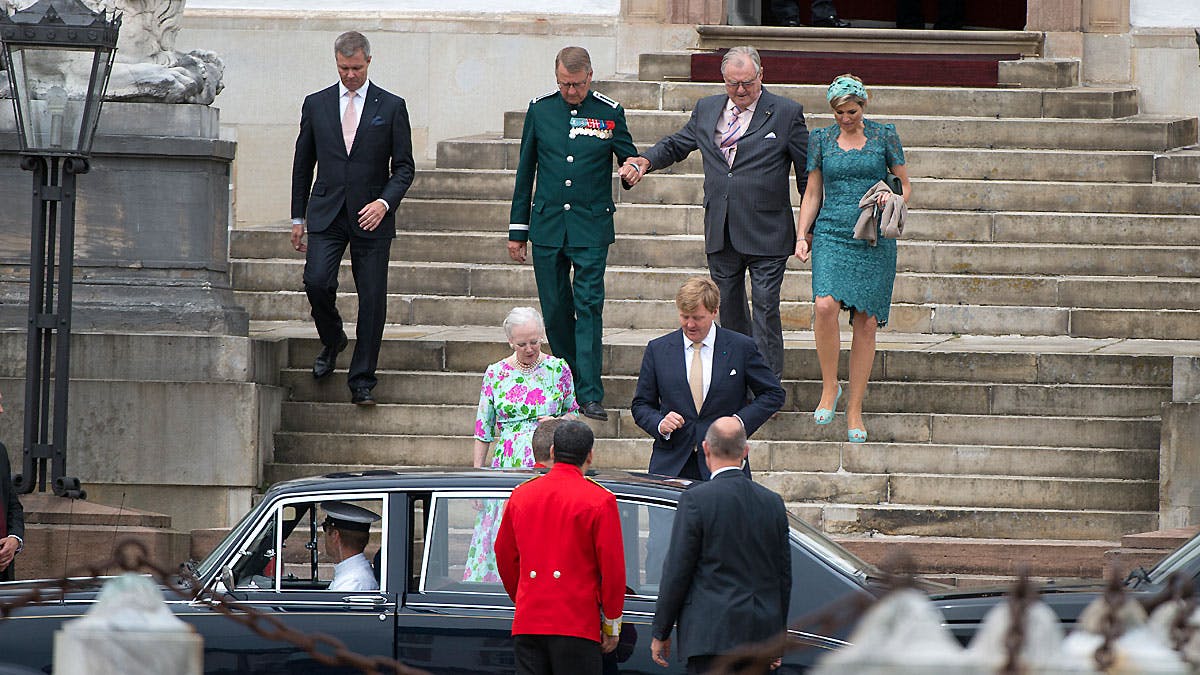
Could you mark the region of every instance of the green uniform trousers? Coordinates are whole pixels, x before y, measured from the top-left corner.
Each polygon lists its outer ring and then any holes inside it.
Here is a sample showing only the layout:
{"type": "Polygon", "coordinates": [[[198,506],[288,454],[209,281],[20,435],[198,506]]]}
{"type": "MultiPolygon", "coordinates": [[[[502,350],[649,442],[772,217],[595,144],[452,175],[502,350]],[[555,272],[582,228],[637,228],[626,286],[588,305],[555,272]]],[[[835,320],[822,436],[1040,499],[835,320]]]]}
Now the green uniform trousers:
{"type": "Polygon", "coordinates": [[[547,337],[554,355],[564,359],[572,370],[576,397],[580,405],[593,401],[602,403],[604,394],[601,378],[602,350],[602,313],[605,295],[604,279],[608,246],[584,247],[553,247],[534,244],[532,248],[532,260],[547,337]]]}

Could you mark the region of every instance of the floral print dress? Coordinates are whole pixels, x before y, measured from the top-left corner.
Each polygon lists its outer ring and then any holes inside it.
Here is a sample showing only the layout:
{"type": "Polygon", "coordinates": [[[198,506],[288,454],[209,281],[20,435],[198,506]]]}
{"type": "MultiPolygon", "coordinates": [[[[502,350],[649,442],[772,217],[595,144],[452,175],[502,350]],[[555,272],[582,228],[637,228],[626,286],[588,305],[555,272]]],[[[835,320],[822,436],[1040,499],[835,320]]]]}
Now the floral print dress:
{"type": "MultiPolygon", "coordinates": [[[[527,468],[533,466],[532,437],[540,417],[558,416],[578,410],[570,369],[564,360],[546,355],[529,373],[516,368],[506,359],[490,365],[484,373],[475,426],[475,439],[494,444],[489,463],[485,456],[485,465],[494,468],[527,468]]],[[[493,545],[503,511],[504,500],[483,500],[477,519],[467,558],[463,581],[500,582],[493,551],[493,545]]]]}

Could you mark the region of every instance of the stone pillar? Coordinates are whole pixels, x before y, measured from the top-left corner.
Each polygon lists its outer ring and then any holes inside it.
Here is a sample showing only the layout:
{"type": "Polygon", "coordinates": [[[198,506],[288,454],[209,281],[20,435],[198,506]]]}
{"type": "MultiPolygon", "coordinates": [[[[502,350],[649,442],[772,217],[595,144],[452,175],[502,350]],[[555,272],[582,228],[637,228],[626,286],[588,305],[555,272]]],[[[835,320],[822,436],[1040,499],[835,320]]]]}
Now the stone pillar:
{"type": "Polygon", "coordinates": [[[1083,24],[1081,0],[1030,0],[1026,3],[1027,9],[1026,30],[1045,32],[1044,54],[1045,58],[1081,58],[1083,53],[1082,29],[1083,24]]]}
{"type": "Polygon", "coordinates": [[[1200,524],[1200,357],[1181,357],[1174,357],[1173,372],[1172,401],[1163,405],[1159,471],[1160,491],[1160,529],[1168,529],[1200,524]]]}
{"type": "Polygon", "coordinates": [[[1083,47],[1083,61],[1081,65],[1081,76],[1084,83],[1113,84],[1117,85],[1130,84],[1133,78],[1132,63],[1132,41],[1130,33],[1130,13],[1129,0],[1083,0],[1082,7],[1083,47]]]}
{"type": "MultiPolygon", "coordinates": [[[[727,6],[727,0],[665,0],[665,12],[664,18],[667,23],[688,24],[724,24],[726,20],[727,6]]],[[[734,2],[738,0],[728,0],[734,2]]]]}

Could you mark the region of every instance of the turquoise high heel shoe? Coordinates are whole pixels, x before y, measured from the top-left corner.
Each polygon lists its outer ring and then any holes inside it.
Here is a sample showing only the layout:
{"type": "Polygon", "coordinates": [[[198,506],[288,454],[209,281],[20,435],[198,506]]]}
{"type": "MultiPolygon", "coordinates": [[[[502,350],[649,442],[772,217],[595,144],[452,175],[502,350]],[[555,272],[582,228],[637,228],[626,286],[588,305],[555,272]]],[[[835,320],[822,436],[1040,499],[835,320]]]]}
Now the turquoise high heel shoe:
{"type": "Polygon", "coordinates": [[[839,384],[838,391],[832,409],[824,408],[819,408],[814,411],[813,415],[815,423],[819,425],[827,425],[832,421],[836,413],[836,409],[842,393],[842,388],[839,384]]]}
{"type": "Polygon", "coordinates": [[[848,429],[848,442],[853,443],[866,443],[868,436],[865,429],[852,429],[848,429]]]}

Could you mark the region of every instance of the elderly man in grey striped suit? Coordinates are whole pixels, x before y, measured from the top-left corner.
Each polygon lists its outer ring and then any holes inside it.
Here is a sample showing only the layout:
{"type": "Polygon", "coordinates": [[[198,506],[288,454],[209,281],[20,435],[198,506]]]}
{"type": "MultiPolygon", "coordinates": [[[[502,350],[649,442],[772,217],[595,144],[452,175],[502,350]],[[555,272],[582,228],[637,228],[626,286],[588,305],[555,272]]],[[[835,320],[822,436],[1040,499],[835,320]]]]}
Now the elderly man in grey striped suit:
{"type": "Polygon", "coordinates": [[[801,104],[766,91],[762,85],[763,72],[757,51],[752,47],[734,47],[727,52],[720,66],[727,93],[701,98],[684,128],[666,137],[638,157],[628,159],[620,175],[633,185],[647,172],[665,168],[700,150],[704,168],[705,248],[710,274],[721,292],[720,326],[752,336],[775,376],[782,378],[783,345],[779,303],[786,262],[795,249],[795,221],[790,204],[789,171],[794,168],[796,186],[802,195],[807,181],[806,165],[808,134],[801,104]],[[745,281],[747,270],[750,276],[753,319],[747,305],[745,281]]]}

